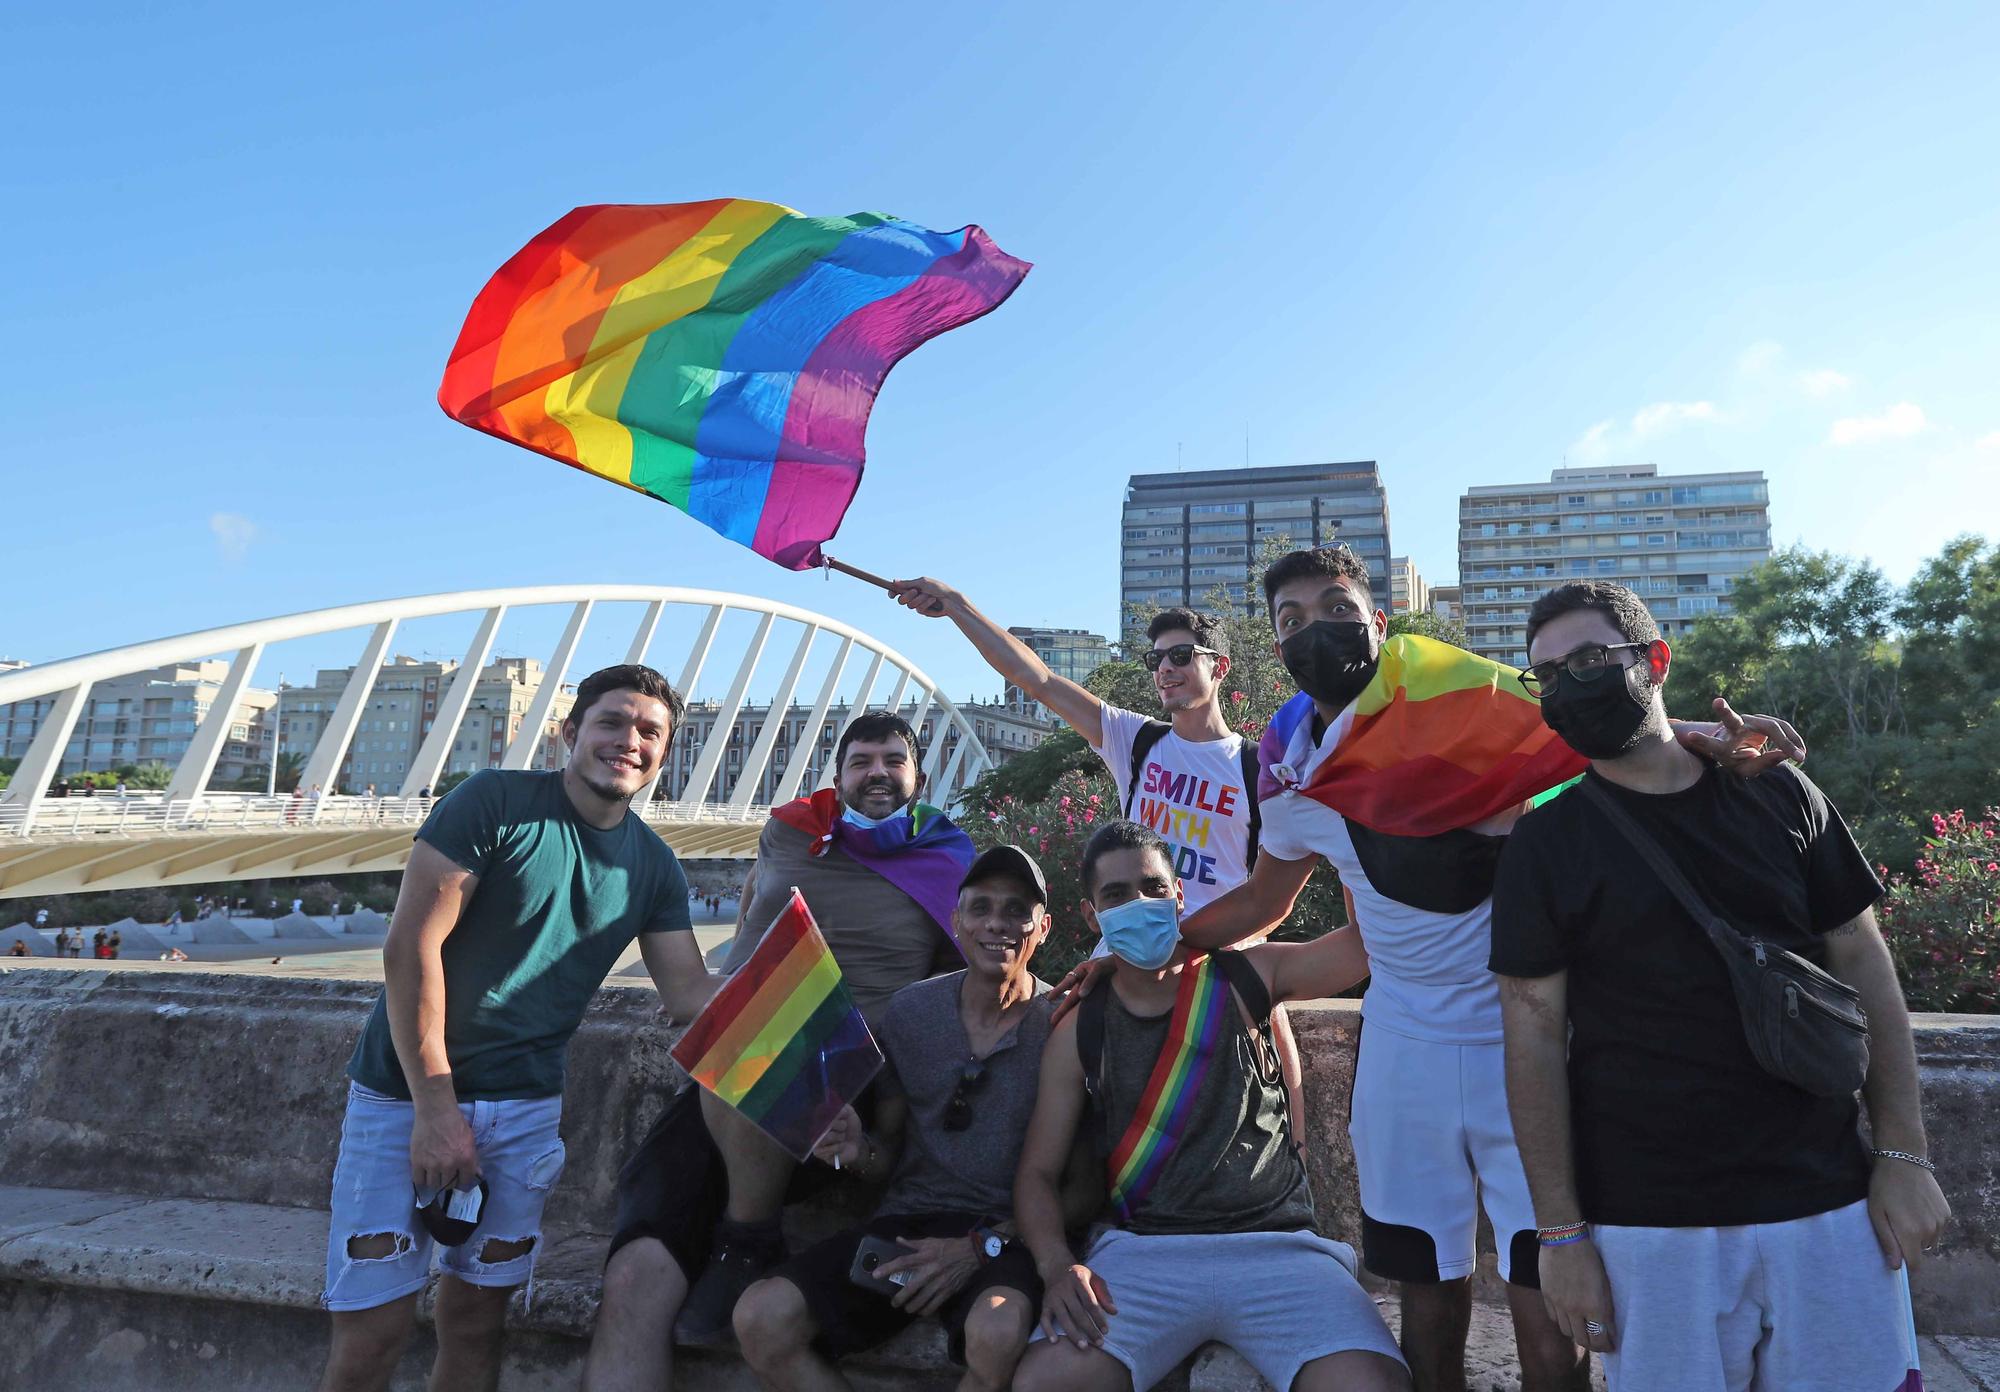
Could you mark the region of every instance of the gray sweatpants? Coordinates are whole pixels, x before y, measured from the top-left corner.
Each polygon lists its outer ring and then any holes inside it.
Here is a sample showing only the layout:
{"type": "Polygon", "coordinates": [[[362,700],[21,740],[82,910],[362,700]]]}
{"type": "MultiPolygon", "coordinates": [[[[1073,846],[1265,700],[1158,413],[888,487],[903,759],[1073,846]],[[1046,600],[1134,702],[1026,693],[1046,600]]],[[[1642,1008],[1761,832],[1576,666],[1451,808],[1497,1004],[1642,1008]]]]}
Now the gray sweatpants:
{"type": "Polygon", "coordinates": [[[1611,1284],[1616,1351],[1603,1357],[1610,1392],[1893,1392],[1920,1386],[1906,1275],[1886,1267],[1863,1201],[1843,1208],[1781,1223],[1723,1228],[1660,1228],[1593,1225],[1592,1234],[1611,1284]]]}

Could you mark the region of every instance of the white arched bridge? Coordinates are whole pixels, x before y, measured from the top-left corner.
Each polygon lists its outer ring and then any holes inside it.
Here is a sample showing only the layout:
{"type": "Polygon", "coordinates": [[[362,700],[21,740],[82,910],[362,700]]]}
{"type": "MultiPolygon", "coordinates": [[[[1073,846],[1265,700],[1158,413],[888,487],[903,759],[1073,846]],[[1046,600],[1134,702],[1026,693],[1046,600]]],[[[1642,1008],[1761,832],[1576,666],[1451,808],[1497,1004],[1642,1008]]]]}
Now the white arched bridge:
{"type": "MultiPolygon", "coordinates": [[[[34,733],[0,802],[0,898],[254,878],[316,877],[400,868],[435,788],[452,765],[473,699],[510,613],[567,614],[544,671],[496,762],[517,770],[546,759],[545,736],[593,618],[612,605],[639,615],[629,639],[604,653],[610,661],[650,662],[684,694],[736,663],[719,698],[698,704],[677,734],[672,797],[646,792],[634,805],[684,859],[749,855],[771,806],[832,781],[831,749],[839,730],[868,708],[898,708],[929,736],[924,761],[930,800],[946,805],[994,762],[974,725],[919,668],[886,644],[840,621],[797,607],[746,595],[674,587],[558,585],[460,592],[362,603],[213,628],[0,673],[0,707],[38,711],[34,733]],[[227,657],[227,670],[158,792],[55,796],[67,751],[94,689],[134,673],[227,657]],[[293,793],[270,796],[211,788],[224,747],[243,733],[240,707],[269,645],[351,631],[361,639],[350,673],[322,712],[293,793]],[[335,791],[402,624],[454,617],[477,619],[462,661],[439,677],[409,738],[415,752],[394,766],[400,783],[370,797],[335,791]],[[794,639],[768,703],[749,704],[751,686],[769,649],[794,639]],[[667,633],[686,637],[677,663],[650,655],[667,633]]],[[[480,738],[478,764],[492,763],[480,738]]]]}

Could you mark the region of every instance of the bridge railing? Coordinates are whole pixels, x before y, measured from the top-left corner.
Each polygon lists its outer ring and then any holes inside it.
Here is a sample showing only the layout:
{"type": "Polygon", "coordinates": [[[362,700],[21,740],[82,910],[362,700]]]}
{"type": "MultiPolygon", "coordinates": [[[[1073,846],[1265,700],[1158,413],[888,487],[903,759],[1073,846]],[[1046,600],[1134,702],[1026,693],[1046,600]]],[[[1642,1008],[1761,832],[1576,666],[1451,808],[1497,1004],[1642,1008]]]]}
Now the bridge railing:
{"type": "MultiPolygon", "coordinates": [[[[292,832],[421,824],[437,799],[424,797],[276,796],[206,793],[194,799],[170,799],[156,795],[107,793],[89,797],[72,795],[45,800],[31,820],[27,806],[0,803],[0,837],[31,837],[38,841],[104,836],[142,837],[173,833],[292,832]]],[[[637,809],[648,823],[745,823],[764,819],[768,807],[670,801],[659,798],[637,809]]]]}

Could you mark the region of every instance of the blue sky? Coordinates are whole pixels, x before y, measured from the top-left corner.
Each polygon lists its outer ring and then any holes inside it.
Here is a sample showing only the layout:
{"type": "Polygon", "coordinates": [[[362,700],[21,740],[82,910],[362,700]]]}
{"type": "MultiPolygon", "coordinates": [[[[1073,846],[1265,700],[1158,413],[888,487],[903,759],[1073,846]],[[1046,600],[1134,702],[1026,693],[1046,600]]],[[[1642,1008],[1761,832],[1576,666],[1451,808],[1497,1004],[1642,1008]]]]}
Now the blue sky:
{"type": "MultiPolygon", "coordinates": [[[[688,584],[759,593],[835,614],[894,643],[962,695],[998,686],[948,628],[909,617],[857,583],[783,572],[664,507],[449,423],[433,400],[448,347],[485,277],[535,231],[578,203],[761,197],[822,214],[882,209],[943,229],[974,221],[1037,269],[1000,312],[932,343],[896,369],[873,416],[869,471],[833,553],[877,571],[947,577],[1006,622],[1115,624],[1117,505],[1130,472],[1241,464],[1266,464],[1376,458],[1389,488],[1393,544],[1436,581],[1455,573],[1455,500],[1469,484],[1535,480],[1563,462],[1655,460],[1664,472],[1764,468],[1777,540],[1872,556],[1897,581],[1962,529],[2000,537],[2000,109],[1991,92],[2000,10],[1987,4],[1590,7],[1177,6],[591,6],[568,28],[560,6],[471,6],[65,6],[11,16],[5,120],[0,477],[9,504],[0,654],[42,660],[191,628],[397,594],[558,580],[688,584]]],[[[560,619],[505,632],[503,649],[542,651],[560,619]]],[[[347,661],[345,642],[269,662],[347,661]]]]}

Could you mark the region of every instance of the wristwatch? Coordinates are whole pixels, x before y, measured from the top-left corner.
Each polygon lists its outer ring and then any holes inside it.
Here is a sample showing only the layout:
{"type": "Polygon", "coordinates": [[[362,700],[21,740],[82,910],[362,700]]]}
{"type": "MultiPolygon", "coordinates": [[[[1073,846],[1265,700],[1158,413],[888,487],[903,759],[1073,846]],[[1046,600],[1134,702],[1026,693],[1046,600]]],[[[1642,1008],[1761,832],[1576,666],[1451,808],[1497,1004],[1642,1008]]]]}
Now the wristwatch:
{"type": "Polygon", "coordinates": [[[975,1226],[970,1235],[985,1259],[990,1261],[999,1257],[1004,1249],[1007,1239],[993,1229],[983,1226],[975,1226]]]}

